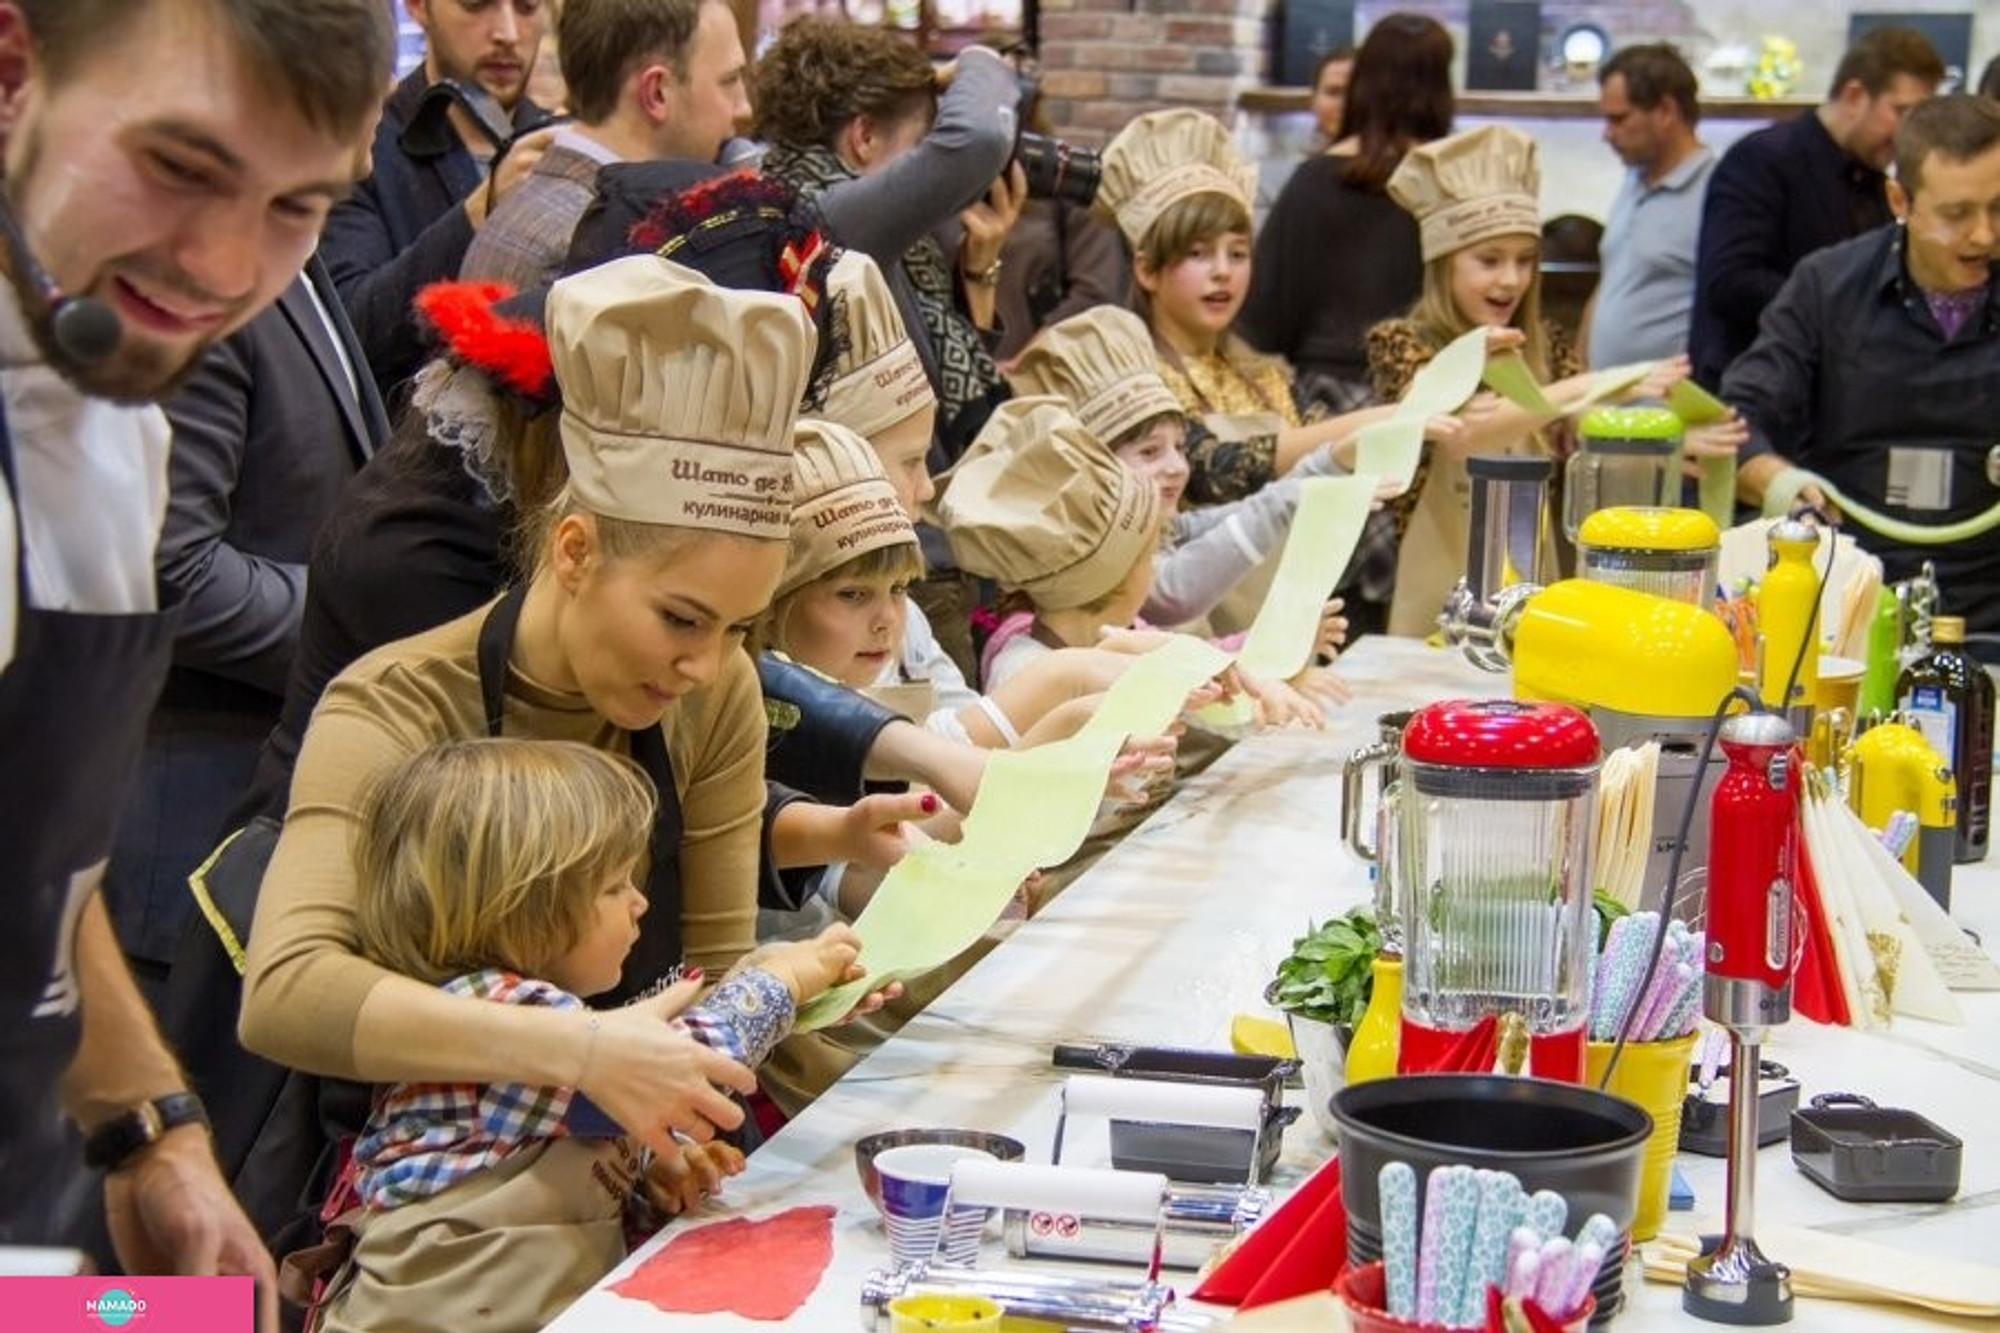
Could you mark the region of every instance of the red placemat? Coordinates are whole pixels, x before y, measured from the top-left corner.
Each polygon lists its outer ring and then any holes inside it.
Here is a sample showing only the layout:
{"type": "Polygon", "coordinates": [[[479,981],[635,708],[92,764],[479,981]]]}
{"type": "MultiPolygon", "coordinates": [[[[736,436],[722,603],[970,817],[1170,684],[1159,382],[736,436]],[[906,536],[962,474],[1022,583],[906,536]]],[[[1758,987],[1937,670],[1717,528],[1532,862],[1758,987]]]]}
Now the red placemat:
{"type": "Polygon", "coordinates": [[[782,1321],[796,1313],[819,1283],[831,1258],[833,1206],[799,1206],[763,1220],[733,1219],[683,1232],[643,1263],[631,1275],[611,1286],[612,1292],[671,1313],[732,1313],[751,1320],[782,1321]]]}

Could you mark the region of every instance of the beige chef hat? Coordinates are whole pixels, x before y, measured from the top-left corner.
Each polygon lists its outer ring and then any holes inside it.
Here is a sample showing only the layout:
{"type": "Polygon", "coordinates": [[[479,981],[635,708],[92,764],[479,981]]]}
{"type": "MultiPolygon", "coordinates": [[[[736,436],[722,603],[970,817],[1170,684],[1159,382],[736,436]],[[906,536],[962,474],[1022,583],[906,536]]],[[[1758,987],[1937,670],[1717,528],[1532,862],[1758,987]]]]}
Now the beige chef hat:
{"type": "Polygon", "coordinates": [[[781,596],[827,574],[868,551],[898,545],[917,546],[915,531],[873,448],[845,426],[823,420],[800,419],[795,432],[796,481],[787,564],[776,595],[781,596]]]}
{"type": "Polygon", "coordinates": [[[850,249],[832,267],[826,289],[833,306],[832,325],[842,343],[835,351],[832,381],[816,416],[843,424],[868,439],[936,404],[936,397],[892,293],[879,267],[866,255],[850,249]]]}
{"type": "Polygon", "coordinates": [[[1239,202],[1248,214],[1256,187],[1256,168],[1237,152],[1224,125],[1205,113],[1184,108],[1147,113],[1132,120],[1105,149],[1102,160],[1102,177],[1093,207],[1114,221],[1134,251],[1139,249],[1157,219],[1175,202],[1200,194],[1219,193],[1239,202]]]}
{"type": "Polygon", "coordinates": [[[1506,235],[1539,235],[1541,226],[1538,197],[1540,182],[1536,143],[1529,135],[1507,126],[1492,124],[1413,147],[1389,179],[1386,191],[1419,222],[1422,256],[1426,262],[1491,237],[1506,235]]]}
{"type": "Polygon", "coordinates": [[[1158,373],[1152,340],[1146,324],[1135,312],[1104,304],[1046,328],[1022,351],[1010,379],[1018,392],[1025,395],[1052,395],[1064,400],[1084,426],[1102,445],[1111,446],[1130,430],[1164,413],[1181,413],[1181,404],[1158,373]]]}
{"type": "Polygon", "coordinates": [[[719,288],[697,272],[648,254],[613,260],[553,284],[546,304],[550,351],[562,396],[561,434],[575,498],[593,513],[634,521],[785,540],[791,531],[794,421],[814,353],[816,334],[797,297],[719,288]]]}
{"type": "Polygon", "coordinates": [[[1110,593],[1155,546],[1159,511],[1158,489],[1097,443],[1059,398],[1016,398],[999,407],[951,473],[937,506],[956,561],[965,570],[1027,593],[1040,607],[1053,610],[1084,606],[1110,593]]]}

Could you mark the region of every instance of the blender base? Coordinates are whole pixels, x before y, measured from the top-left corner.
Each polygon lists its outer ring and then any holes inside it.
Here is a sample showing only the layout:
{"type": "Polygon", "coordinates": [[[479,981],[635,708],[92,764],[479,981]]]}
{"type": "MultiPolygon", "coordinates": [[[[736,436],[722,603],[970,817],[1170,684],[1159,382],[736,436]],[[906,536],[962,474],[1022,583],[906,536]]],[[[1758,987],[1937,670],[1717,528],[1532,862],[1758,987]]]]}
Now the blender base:
{"type": "Polygon", "coordinates": [[[1767,1326],[1791,1322],[1793,1315],[1793,1293],[1789,1268],[1762,1255],[1752,1240],[1741,1236],[1724,1242],[1724,1237],[1704,1236],[1702,1255],[1689,1263],[1683,1290],[1683,1311],[1705,1321],[1740,1326],[1767,1326]]]}

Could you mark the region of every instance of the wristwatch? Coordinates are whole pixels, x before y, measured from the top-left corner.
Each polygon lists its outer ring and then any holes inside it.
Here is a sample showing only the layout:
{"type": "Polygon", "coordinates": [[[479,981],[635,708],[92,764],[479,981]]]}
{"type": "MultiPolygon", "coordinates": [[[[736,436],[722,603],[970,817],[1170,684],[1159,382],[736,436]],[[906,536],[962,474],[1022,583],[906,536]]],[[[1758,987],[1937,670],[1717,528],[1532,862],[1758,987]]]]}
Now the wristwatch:
{"type": "Polygon", "coordinates": [[[135,1155],[173,1129],[192,1123],[208,1124],[205,1110],[198,1096],[190,1091],[179,1091],[156,1098],[114,1116],[90,1131],[84,1143],[84,1157],[87,1165],[95,1169],[115,1171],[126,1165],[135,1155]]]}
{"type": "Polygon", "coordinates": [[[975,271],[961,270],[964,279],[970,284],[990,288],[998,286],[1003,265],[1001,260],[997,258],[988,267],[975,271]]]}

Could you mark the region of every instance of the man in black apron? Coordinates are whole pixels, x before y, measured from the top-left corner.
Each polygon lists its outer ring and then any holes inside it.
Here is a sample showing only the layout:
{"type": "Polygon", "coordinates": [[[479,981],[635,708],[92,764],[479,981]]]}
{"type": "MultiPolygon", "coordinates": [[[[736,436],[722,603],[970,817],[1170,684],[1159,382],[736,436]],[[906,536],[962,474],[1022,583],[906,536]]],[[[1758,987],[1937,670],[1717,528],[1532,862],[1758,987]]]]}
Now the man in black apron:
{"type": "Polygon", "coordinates": [[[270,1264],[216,1169],[201,1113],[125,969],[98,888],[147,717],[168,665],[178,596],[153,580],[169,430],[154,406],[214,340],[240,327],[287,286],[309,253],[326,210],[352,184],[387,76],[394,38],[381,0],[0,0],[0,97],[6,101],[4,198],[0,206],[0,520],[0,968],[0,1245],[49,1242],[57,1198],[81,1169],[61,1123],[66,1114],[84,1130],[89,1163],[106,1170],[106,1210],[120,1258],[131,1272],[249,1273],[264,1283],[264,1315],[274,1319],[270,1264]]]}

